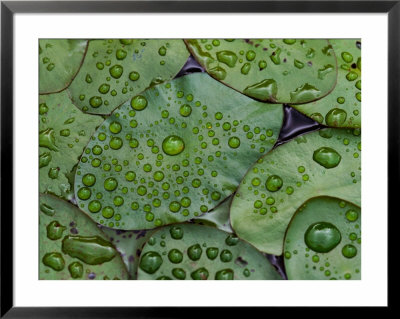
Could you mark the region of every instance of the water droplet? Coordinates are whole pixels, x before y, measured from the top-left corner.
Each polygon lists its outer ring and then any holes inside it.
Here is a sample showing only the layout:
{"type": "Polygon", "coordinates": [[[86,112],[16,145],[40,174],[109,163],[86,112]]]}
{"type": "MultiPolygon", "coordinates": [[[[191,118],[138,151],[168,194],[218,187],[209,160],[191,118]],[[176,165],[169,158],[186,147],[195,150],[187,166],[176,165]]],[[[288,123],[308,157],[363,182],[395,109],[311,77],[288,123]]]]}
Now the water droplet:
{"type": "Polygon", "coordinates": [[[191,278],[194,280],[207,280],[209,276],[209,272],[203,267],[201,268],[200,268],[191,273],[191,278]]]}
{"type": "Polygon", "coordinates": [[[89,203],[88,208],[91,213],[95,213],[99,212],[102,207],[101,203],[97,200],[94,200],[89,203]]]}
{"type": "Polygon", "coordinates": [[[83,184],[90,187],[91,186],[93,186],[96,182],[96,178],[93,174],[87,173],[89,174],[85,174],[82,179],[83,184]]]}
{"type": "Polygon", "coordinates": [[[50,152],[45,152],[39,156],[39,168],[46,167],[50,162],[52,158],[52,156],[50,152]]]}
{"type": "Polygon", "coordinates": [[[132,71],[131,73],[130,71],[129,78],[129,79],[133,81],[137,81],[140,77],[140,74],[138,72],[134,71],[132,71]]]}
{"type": "Polygon", "coordinates": [[[234,278],[234,271],[231,269],[225,269],[218,271],[215,275],[215,280],[233,280],[234,278]]]}
{"type": "Polygon", "coordinates": [[[46,229],[47,231],[47,237],[52,240],[57,240],[61,238],[63,233],[66,228],[66,227],[62,225],[57,221],[53,221],[49,223],[46,229]]]}
{"type": "Polygon", "coordinates": [[[304,67],[304,63],[303,63],[300,61],[296,59],[294,61],[294,66],[299,69],[302,69],[304,67]]]}
{"type": "Polygon", "coordinates": [[[183,115],[181,116],[186,117],[190,115],[192,111],[192,109],[190,105],[186,104],[185,104],[180,107],[180,115],[183,115]]]}
{"type": "Polygon", "coordinates": [[[190,259],[194,261],[196,261],[200,259],[202,254],[202,249],[200,245],[198,244],[194,244],[188,248],[187,253],[190,259]]]}
{"type": "Polygon", "coordinates": [[[162,147],[162,148],[165,154],[172,156],[180,154],[183,150],[184,150],[185,146],[183,139],[178,136],[174,135],[172,135],[167,137],[163,140],[162,147]]]}
{"type": "Polygon", "coordinates": [[[51,268],[56,271],[60,271],[64,269],[65,265],[65,262],[61,254],[56,252],[52,252],[52,253],[46,253],[42,259],[43,264],[51,268]]]}
{"type": "Polygon", "coordinates": [[[62,243],[62,249],[63,253],[68,255],[74,258],[77,258],[86,263],[92,265],[97,265],[112,260],[115,256],[117,254],[111,243],[98,236],[87,237],[77,236],[72,236],[71,235],[64,237],[62,243]]]}
{"type": "Polygon", "coordinates": [[[225,79],[227,74],[225,70],[221,67],[219,66],[217,66],[209,70],[209,74],[215,78],[222,81],[223,80],[225,79]]]}
{"type": "Polygon", "coordinates": [[[50,206],[44,203],[40,204],[40,210],[45,214],[49,216],[54,216],[55,212],[55,210],[50,206]]]}
{"type": "Polygon", "coordinates": [[[58,147],[55,144],[54,130],[51,128],[46,129],[46,130],[39,132],[39,146],[41,147],[45,147],[53,151],[58,151],[58,147]]]}
{"type": "Polygon", "coordinates": [[[245,75],[247,75],[249,72],[251,68],[251,64],[250,63],[246,63],[242,66],[241,71],[241,73],[245,75]]]}
{"type": "Polygon", "coordinates": [[[175,264],[182,262],[183,258],[183,254],[177,249],[171,249],[168,254],[169,261],[175,264]]]}
{"type": "Polygon", "coordinates": [[[123,142],[121,138],[117,137],[112,137],[109,143],[109,145],[112,149],[117,150],[121,148],[123,144],[123,142]]]}
{"type": "Polygon", "coordinates": [[[345,110],[337,108],[334,108],[328,112],[325,118],[327,125],[336,127],[341,125],[345,123],[347,116],[347,114],[345,110]]]}
{"type": "Polygon", "coordinates": [[[46,114],[48,111],[48,107],[45,103],[41,103],[39,106],[39,114],[42,115],[46,114]]]}
{"type": "Polygon", "coordinates": [[[342,59],[347,63],[351,63],[353,61],[353,57],[350,53],[346,52],[342,52],[341,55],[342,59]]]}
{"type": "Polygon", "coordinates": [[[328,169],[338,166],[341,160],[341,155],[335,150],[331,148],[327,147],[322,147],[313,152],[313,160],[322,166],[328,169]]]}
{"type": "Polygon", "coordinates": [[[358,218],[358,214],[355,210],[351,209],[346,212],[346,217],[348,221],[353,222],[357,220],[358,218]]]}
{"type": "Polygon", "coordinates": [[[131,99],[131,107],[135,110],[140,111],[146,108],[148,103],[147,100],[144,96],[140,95],[136,96],[131,99]]]}
{"type": "Polygon", "coordinates": [[[295,91],[291,92],[290,93],[290,98],[291,102],[296,103],[301,103],[310,101],[314,100],[320,96],[321,92],[320,90],[319,90],[315,87],[307,83],[306,83],[300,87],[298,87],[295,91]]]}
{"type": "Polygon", "coordinates": [[[72,262],[68,267],[71,277],[75,279],[80,278],[82,277],[83,273],[83,265],[79,262],[72,262]]]}
{"type": "Polygon", "coordinates": [[[326,75],[334,70],[334,66],[329,64],[327,65],[326,65],[321,69],[318,70],[318,78],[322,80],[326,75]]]}
{"type": "Polygon", "coordinates": [[[94,96],[90,98],[89,103],[93,108],[97,108],[101,106],[103,102],[102,103],[102,98],[98,96],[94,96]]]}
{"type": "Polygon", "coordinates": [[[276,65],[279,65],[281,63],[280,56],[281,50],[279,47],[277,50],[273,52],[270,56],[271,61],[276,65]]]}
{"type": "Polygon", "coordinates": [[[344,257],[348,258],[352,258],[356,256],[357,254],[357,248],[354,246],[350,244],[346,244],[342,249],[342,253],[344,257]]]}
{"type": "Polygon", "coordinates": [[[144,254],[141,259],[139,267],[144,271],[149,274],[154,274],[161,266],[163,262],[163,260],[159,253],[152,251],[151,251],[144,254]]]}
{"type": "Polygon", "coordinates": [[[222,249],[220,256],[220,260],[223,262],[229,262],[231,261],[233,256],[232,257],[232,253],[229,250],[225,249],[223,251],[222,249]]]}
{"type": "Polygon", "coordinates": [[[339,244],[341,240],[341,234],[339,230],[333,224],[325,222],[320,222],[313,224],[309,227],[305,233],[304,239],[307,246],[315,252],[324,253],[328,252],[335,248],[339,244]]]}
{"type": "Polygon", "coordinates": [[[207,247],[206,253],[207,257],[211,260],[213,260],[218,256],[219,250],[217,247],[209,247],[208,249],[207,247]]]}
{"type": "Polygon", "coordinates": [[[270,176],[269,176],[265,184],[266,189],[271,192],[275,192],[277,191],[282,187],[283,183],[282,178],[276,175],[272,175],[270,176]]]}
{"type": "Polygon", "coordinates": [[[263,101],[272,101],[272,102],[276,101],[276,97],[278,90],[276,81],[272,79],[266,79],[260,82],[249,86],[245,88],[243,92],[247,95],[263,101]]]}
{"type": "Polygon", "coordinates": [[[232,68],[235,66],[237,59],[237,55],[233,52],[225,50],[223,51],[217,52],[217,57],[218,61],[223,63],[227,65],[232,68]]]}
{"type": "Polygon", "coordinates": [[[228,141],[228,145],[232,148],[238,148],[240,145],[240,139],[238,137],[232,136],[234,137],[230,137],[228,141]]]}
{"type": "Polygon", "coordinates": [[[170,232],[171,238],[178,240],[183,238],[183,229],[181,227],[177,226],[173,226],[170,228],[170,232]]]}
{"type": "Polygon", "coordinates": [[[54,69],[55,65],[54,63],[50,63],[47,67],[48,72],[49,71],[52,71],[54,69]]]}
{"type": "Polygon", "coordinates": [[[282,41],[286,44],[291,45],[295,43],[296,41],[296,39],[283,39],[282,41]]]}
{"type": "Polygon", "coordinates": [[[126,55],[127,57],[127,53],[126,51],[122,49],[118,49],[116,52],[116,58],[119,60],[121,60],[125,59],[126,55]]]}
{"type": "Polygon", "coordinates": [[[83,187],[78,190],[77,194],[79,198],[79,199],[84,200],[86,200],[90,198],[91,196],[91,191],[90,189],[86,187],[83,187]]]}
{"type": "Polygon", "coordinates": [[[239,242],[239,238],[236,236],[232,234],[230,235],[226,238],[225,243],[229,246],[234,246],[238,244],[239,242]]]}
{"type": "Polygon", "coordinates": [[[122,66],[117,64],[117,65],[112,66],[109,70],[110,75],[114,78],[116,79],[120,78],[123,73],[123,68],[122,66]]]}
{"type": "Polygon", "coordinates": [[[103,85],[102,83],[98,89],[99,93],[104,94],[108,93],[110,88],[110,85],[106,83],[103,83],[103,85]]]}
{"type": "Polygon", "coordinates": [[[353,81],[357,79],[358,78],[358,74],[355,72],[354,71],[350,71],[346,76],[346,79],[349,81],[353,81]]]}
{"type": "Polygon", "coordinates": [[[113,191],[117,188],[118,184],[117,180],[111,176],[104,181],[104,188],[108,191],[113,191]]]}
{"type": "Polygon", "coordinates": [[[180,280],[184,280],[186,277],[186,273],[184,269],[180,268],[174,268],[172,271],[173,276],[178,279],[180,280]]]}

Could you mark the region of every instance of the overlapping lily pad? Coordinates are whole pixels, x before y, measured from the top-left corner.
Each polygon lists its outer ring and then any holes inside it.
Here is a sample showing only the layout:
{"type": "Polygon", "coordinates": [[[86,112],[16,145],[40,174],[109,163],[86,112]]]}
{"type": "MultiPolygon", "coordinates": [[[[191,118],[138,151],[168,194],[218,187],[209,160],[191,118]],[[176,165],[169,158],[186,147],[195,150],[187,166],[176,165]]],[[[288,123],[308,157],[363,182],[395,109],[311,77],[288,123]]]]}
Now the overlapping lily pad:
{"type": "Polygon", "coordinates": [[[196,218],[194,218],[192,222],[197,224],[204,225],[212,226],[229,233],[234,233],[230,225],[230,221],[229,216],[231,203],[233,199],[233,194],[227,198],[211,211],[207,212],[196,218]]]}
{"type": "Polygon", "coordinates": [[[204,73],[197,73],[148,89],[140,95],[131,97],[129,101],[116,109],[97,131],[87,146],[78,166],[75,178],[75,189],[78,205],[96,221],[108,227],[122,229],[150,229],[154,227],[188,220],[212,209],[234,191],[250,165],[272,148],[277,139],[282,122],[283,111],[281,105],[271,105],[255,101],[222,85],[204,73]]]}
{"type": "Polygon", "coordinates": [[[58,93],[39,96],[39,188],[41,193],[51,193],[55,195],[69,199],[73,196],[72,187],[73,187],[74,167],[77,164],[85,146],[88,142],[90,137],[103,120],[100,116],[85,114],[74,106],[65,91],[58,93]]]}
{"type": "Polygon", "coordinates": [[[361,142],[359,129],[324,129],[319,131],[302,135],[289,142],[278,147],[257,161],[255,165],[251,167],[240,185],[232,203],[230,215],[232,227],[239,237],[249,242],[262,251],[276,255],[282,254],[284,234],[293,215],[300,206],[308,199],[319,196],[328,196],[341,198],[357,205],[361,205],[361,142]]]}
{"type": "Polygon", "coordinates": [[[143,250],[140,261],[138,275],[138,280],[147,280],[152,279],[167,280],[171,279],[180,280],[255,280],[259,279],[270,280],[282,279],[266,257],[250,245],[242,241],[234,235],[206,226],[182,224],[162,228],[151,237],[143,250]]]}
{"type": "Polygon", "coordinates": [[[70,86],[69,91],[74,104],[85,112],[97,114],[109,114],[118,106],[127,101],[130,95],[139,93],[150,86],[169,80],[178,73],[189,57],[189,53],[182,40],[163,39],[157,40],[131,39],[110,39],[106,40],[90,40],[87,53],[83,64],[78,74],[70,86]]]}
{"type": "Polygon", "coordinates": [[[87,46],[87,40],[73,39],[41,39],[39,42],[39,93],[52,93],[60,91],[66,88],[71,82],[77,73],[84,57],[87,46]]]}
{"type": "Polygon", "coordinates": [[[198,40],[192,39],[186,41],[189,49],[202,66],[215,78],[238,91],[259,100],[277,103],[285,103],[298,104],[311,102],[321,98],[328,94],[335,87],[337,72],[337,65],[335,55],[328,40],[306,39],[254,39],[250,40],[240,39],[230,40],[206,39],[198,40]]]}
{"type": "Polygon", "coordinates": [[[39,264],[39,279],[46,279],[55,280],[66,279],[128,279],[128,273],[120,256],[111,243],[107,241],[103,233],[100,231],[95,223],[76,207],[51,195],[40,194],[39,219],[39,237],[40,241],[39,250],[40,263],[39,264]]]}
{"type": "Polygon", "coordinates": [[[153,230],[136,230],[130,231],[118,230],[105,227],[101,226],[100,230],[101,229],[111,243],[115,245],[116,248],[119,252],[128,270],[130,277],[129,279],[136,279],[139,262],[140,254],[141,256],[142,249],[145,244],[154,232],[153,230]]]}
{"type": "Polygon", "coordinates": [[[361,279],[361,213],[359,207],[339,199],[326,197],[313,198],[306,203],[298,210],[290,224],[285,239],[285,268],[289,279],[299,280],[303,279],[307,280],[350,279],[361,279]]]}
{"type": "Polygon", "coordinates": [[[356,39],[335,39],[330,41],[336,55],[338,62],[338,74],[337,83],[334,90],[327,96],[320,100],[306,104],[298,105],[293,105],[296,109],[317,121],[331,127],[361,127],[361,41],[356,39]]]}

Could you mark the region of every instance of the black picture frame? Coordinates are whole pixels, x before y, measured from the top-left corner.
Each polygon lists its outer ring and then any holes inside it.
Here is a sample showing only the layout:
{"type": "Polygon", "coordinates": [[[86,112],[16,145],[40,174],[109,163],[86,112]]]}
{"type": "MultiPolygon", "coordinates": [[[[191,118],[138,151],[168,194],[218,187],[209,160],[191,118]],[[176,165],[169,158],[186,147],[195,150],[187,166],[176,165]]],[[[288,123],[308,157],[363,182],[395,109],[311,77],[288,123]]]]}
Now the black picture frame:
{"type": "MultiPolygon", "coordinates": [[[[400,127],[398,123],[399,118],[400,66],[400,1],[283,1],[274,1],[1,1],[1,200],[1,236],[0,240],[1,264],[0,292],[1,296],[0,318],[135,318],[154,317],[173,318],[212,314],[216,316],[227,316],[226,308],[206,308],[189,309],[185,307],[158,308],[128,307],[14,307],[13,298],[13,213],[13,177],[13,50],[13,21],[15,13],[108,13],[145,12],[176,13],[205,12],[209,13],[238,12],[254,13],[258,12],[273,13],[388,13],[388,113],[388,205],[389,211],[396,209],[397,185],[399,181],[399,161],[400,127]]],[[[248,316],[254,310],[243,308],[233,310],[235,314],[248,316]]],[[[308,309],[291,307],[298,315],[308,309]]],[[[394,223],[387,222],[390,235],[390,227],[394,227],[394,223]]],[[[390,309],[391,301],[389,296],[388,306],[385,310],[390,309]]],[[[388,237],[388,248],[390,252],[390,241],[388,237]]],[[[335,308],[334,312],[342,310],[335,308]]]]}

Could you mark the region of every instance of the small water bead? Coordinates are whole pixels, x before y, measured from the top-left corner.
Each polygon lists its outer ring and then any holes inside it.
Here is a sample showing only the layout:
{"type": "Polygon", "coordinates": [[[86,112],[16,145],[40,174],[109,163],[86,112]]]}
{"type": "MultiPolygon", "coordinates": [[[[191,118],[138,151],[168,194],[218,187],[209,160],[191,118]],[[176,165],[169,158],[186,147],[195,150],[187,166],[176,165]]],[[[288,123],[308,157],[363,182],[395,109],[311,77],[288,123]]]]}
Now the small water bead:
{"type": "Polygon", "coordinates": [[[200,259],[202,254],[202,249],[200,245],[199,244],[195,244],[191,246],[190,246],[187,251],[188,256],[191,260],[196,261],[200,259]]]}
{"type": "Polygon", "coordinates": [[[271,192],[275,192],[277,191],[282,187],[283,183],[282,178],[276,175],[272,175],[270,176],[269,176],[265,184],[266,189],[271,192]]]}
{"type": "Polygon", "coordinates": [[[345,110],[337,108],[334,108],[328,112],[325,118],[326,123],[330,126],[337,127],[343,125],[345,122],[347,117],[347,113],[345,110]]]}
{"type": "Polygon", "coordinates": [[[91,213],[97,213],[101,210],[102,206],[100,202],[98,200],[94,200],[89,203],[88,208],[91,213]]]}
{"type": "Polygon", "coordinates": [[[188,117],[191,114],[192,110],[191,106],[187,104],[185,104],[180,107],[180,115],[184,117],[188,117]]]}
{"type": "Polygon", "coordinates": [[[215,276],[215,280],[234,280],[234,271],[231,269],[224,269],[217,272],[216,272],[215,276]]]}
{"type": "Polygon", "coordinates": [[[91,191],[90,189],[86,187],[83,187],[79,189],[77,193],[79,199],[84,200],[86,200],[90,198],[91,196],[91,191]]]}
{"type": "Polygon", "coordinates": [[[273,205],[275,203],[275,199],[271,197],[268,197],[266,201],[267,204],[269,205],[273,205]]]}
{"type": "Polygon", "coordinates": [[[154,274],[161,266],[163,262],[163,260],[159,253],[152,251],[151,251],[144,254],[141,259],[139,266],[142,270],[149,274],[154,274]]]}
{"type": "Polygon", "coordinates": [[[294,66],[299,69],[302,69],[304,67],[304,63],[296,59],[294,61],[294,66]]]}
{"type": "Polygon", "coordinates": [[[137,111],[141,111],[145,109],[147,107],[148,103],[147,99],[143,96],[142,95],[138,95],[134,97],[131,100],[130,104],[133,109],[137,111]]]}
{"type": "Polygon", "coordinates": [[[346,244],[348,245],[343,246],[342,251],[343,256],[350,259],[351,258],[355,257],[357,254],[357,248],[354,246],[350,244],[346,244]]]}
{"type": "Polygon", "coordinates": [[[115,206],[119,206],[123,205],[124,201],[124,199],[120,196],[116,196],[115,198],[114,196],[113,202],[115,206]]]}
{"type": "Polygon", "coordinates": [[[207,269],[203,267],[201,268],[200,268],[191,273],[191,278],[194,280],[207,280],[209,276],[209,273],[207,269]]]}
{"type": "Polygon", "coordinates": [[[230,235],[226,238],[225,243],[229,246],[236,246],[239,242],[239,238],[235,235],[232,234],[230,235]]]}
{"type": "Polygon", "coordinates": [[[313,152],[313,160],[322,166],[328,169],[334,168],[334,167],[338,166],[341,160],[341,155],[335,150],[331,148],[327,147],[322,147],[313,152]]]}
{"type": "MultiPolygon", "coordinates": [[[[154,219],[154,214],[150,212],[147,212],[145,216],[145,219],[149,222],[153,221],[154,219]]],[[[161,246],[165,246],[165,242],[164,245],[161,246]]],[[[161,244],[163,243],[162,241],[161,244]]]]}
{"type": "Polygon", "coordinates": [[[346,75],[346,79],[349,81],[353,81],[357,79],[358,78],[358,74],[355,72],[351,71],[346,75]]]}
{"type": "Polygon", "coordinates": [[[341,239],[341,234],[339,230],[333,224],[325,222],[319,222],[311,225],[306,231],[304,237],[305,242],[307,246],[311,249],[316,252],[325,253],[330,251],[336,247],[340,243],[341,239]]]}
{"type": "Polygon", "coordinates": [[[353,222],[357,220],[358,218],[358,214],[355,210],[351,209],[346,212],[346,217],[348,221],[353,222]]]}
{"type": "Polygon", "coordinates": [[[58,178],[59,169],[58,167],[56,168],[50,168],[48,172],[48,174],[49,178],[54,179],[58,178]]]}
{"type": "Polygon", "coordinates": [[[361,102],[361,93],[359,92],[357,92],[356,95],[355,94],[357,100],[361,102]]]}
{"type": "Polygon", "coordinates": [[[357,239],[357,234],[356,233],[352,233],[349,235],[349,239],[353,241],[357,239]]]}
{"type": "Polygon", "coordinates": [[[172,201],[169,205],[169,210],[174,213],[178,212],[180,210],[181,206],[181,204],[180,203],[176,201],[172,201]]]}
{"type": "Polygon", "coordinates": [[[208,259],[213,260],[217,257],[219,253],[219,249],[216,247],[210,247],[206,249],[206,254],[208,258],[208,259]]]}
{"type": "Polygon", "coordinates": [[[184,150],[185,146],[183,139],[178,136],[174,135],[172,135],[167,137],[163,140],[162,147],[162,148],[165,154],[172,156],[180,154],[183,150],[184,150]]]}
{"type": "Polygon", "coordinates": [[[113,66],[109,69],[109,72],[112,77],[116,79],[118,79],[122,76],[123,72],[123,67],[120,65],[117,64],[113,66]]]}
{"type": "Polygon", "coordinates": [[[54,63],[50,63],[47,67],[48,72],[49,71],[52,71],[54,69],[55,65],[54,63]]]}
{"type": "Polygon", "coordinates": [[[122,60],[125,59],[126,55],[127,57],[127,53],[126,51],[122,49],[118,49],[116,52],[116,57],[118,60],[122,60]]]}
{"type": "Polygon", "coordinates": [[[69,272],[72,278],[77,279],[82,277],[83,273],[83,265],[79,262],[72,262],[68,267],[69,272]]]}
{"type": "Polygon", "coordinates": [[[117,188],[118,184],[117,180],[111,176],[104,181],[104,188],[108,191],[113,191],[117,188]]]}
{"type": "Polygon", "coordinates": [[[258,64],[259,68],[260,71],[266,68],[267,66],[267,62],[264,60],[260,60],[258,64]]]}
{"type": "Polygon", "coordinates": [[[181,200],[181,205],[186,208],[190,206],[191,205],[191,201],[190,198],[187,197],[183,197],[181,200]]]}
{"type": "Polygon", "coordinates": [[[54,252],[45,254],[42,260],[43,264],[51,268],[56,271],[60,271],[64,269],[65,265],[65,262],[61,254],[57,252],[54,252]]]}
{"type": "Polygon", "coordinates": [[[304,166],[299,166],[298,168],[298,172],[301,173],[305,172],[305,170],[304,166]]]}
{"type": "Polygon", "coordinates": [[[246,63],[242,66],[241,71],[241,73],[245,75],[247,75],[249,72],[251,68],[251,64],[250,63],[246,63]]]}
{"type": "Polygon", "coordinates": [[[160,56],[165,56],[167,51],[168,50],[164,47],[166,46],[163,46],[159,48],[158,53],[160,56]]]}
{"type": "Polygon", "coordinates": [[[102,215],[103,217],[108,219],[112,217],[113,217],[114,213],[114,209],[112,207],[108,206],[104,207],[102,211],[102,215]]]}
{"type": "Polygon", "coordinates": [[[237,137],[230,137],[228,141],[228,145],[232,148],[236,149],[237,148],[240,146],[240,139],[237,137]]]}
{"type": "Polygon", "coordinates": [[[52,240],[57,240],[61,238],[63,233],[66,228],[66,227],[62,225],[57,221],[51,221],[46,228],[47,232],[47,237],[52,240]]]}
{"type": "Polygon", "coordinates": [[[145,186],[141,185],[137,188],[137,194],[141,196],[143,196],[147,194],[147,188],[145,186]]]}

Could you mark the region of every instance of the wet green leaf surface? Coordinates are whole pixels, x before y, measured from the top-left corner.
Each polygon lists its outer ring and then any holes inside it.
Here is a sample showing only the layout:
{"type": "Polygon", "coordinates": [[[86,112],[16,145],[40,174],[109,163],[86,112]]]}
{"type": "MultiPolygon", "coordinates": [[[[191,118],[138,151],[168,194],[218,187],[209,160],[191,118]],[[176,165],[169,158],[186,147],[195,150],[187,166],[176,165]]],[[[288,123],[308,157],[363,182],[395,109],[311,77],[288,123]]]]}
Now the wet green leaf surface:
{"type": "Polygon", "coordinates": [[[328,41],[311,39],[304,40],[280,39],[246,40],[242,39],[230,40],[193,40],[186,40],[189,49],[201,65],[205,67],[208,73],[225,84],[247,95],[259,100],[280,103],[289,103],[296,104],[305,103],[319,99],[328,94],[335,86],[337,71],[336,59],[328,41]]]}
{"type": "Polygon", "coordinates": [[[40,76],[39,81],[39,93],[49,93],[61,91],[69,85],[77,73],[84,57],[87,46],[87,40],[66,39],[41,39],[39,42],[39,72],[40,76]]]}
{"type": "Polygon", "coordinates": [[[168,83],[156,86],[137,96],[132,95],[129,101],[120,107],[103,123],[87,146],[78,166],[75,179],[75,191],[79,206],[94,220],[108,227],[123,229],[149,229],[159,226],[188,220],[212,209],[234,191],[250,165],[271,149],[277,139],[282,122],[283,112],[281,105],[271,105],[255,101],[224,86],[207,75],[198,73],[176,79],[168,83]]]}
{"type": "Polygon", "coordinates": [[[292,106],[306,115],[323,124],[332,127],[361,127],[361,44],[360,40],[354,39],[337,39],[335,40],[329,40],[336,54],[338,65],[338,74],[337,83],[334,90],[328,95],[322,99],[311,103],[292,106]]]}
{"type": "Polygon", "coordinates": [[[311,200],[304,204],[296,213],[289,226],[285,239],[284,255],[285,259],[285,267],[288,279],[301,280],[323,280],[336,279],[340,280],[361,279],[361,212],[359,207],[339,199],[324,197],[319,197],[311,200]]]}
{"type": "Polygon", "coordinates": [[[232,203],[230,215],[232,227],[239,237],[249,242],[262,251],[276,255],[282,254],[284,234],[293,215],[302,204],[310,198],[321,196],[329,196],[341,198],[360,206],[361,196],[361,142],[359,129],[350,130],[342,129],[325,129],[323,130],[302,135],[289,142],[278,147],[259,160],[249,171],[241,183],[232,203]]]}
{"type": "Polygon", "coordinates": [[[151,237],[143,250],[140,261],[138,276],[138,280],[151,280],[155,279],[164,280],[172,279],[177,280],[255,280],[259,279],[274,280],[282,279],[274,268],[264,256],[252,246],[240,240],[234,235],[207,226],[180,224],[162,228],[151,237]]]}
{"type": "Polygon", "coordinates": [[[64,198],[69,199],[73,196],[73,185],[74,167],[78,162],[84,148],[88,142],[91,135],[104,120],[99,116],[85,114],[75,107],[71,102],[66,92],[45,95],[41,95],[39,99],[39,184],[40,192],[45,193],[50,193],[64,198]]]}
{"type": "Polygon", "coordinates": [[[39,208],[39,279],[55,280],[66,279],[94,279],[98,280],[109,279],[128,279],[128,273],[120,256],[111,243],[106,238],[95,223],[76,207],[51,195],[41,194],[39,208]]]}
{"type": "Polygon", "coordinates": [[[185,63],[189,55],[183,41],[170,39],[158,40],[128,39],[109,39],[107,40],[90,40],[85,60],[78,74],[70,86],[69,91],[74,104],[85,112],[96,114],[109,114],[118,106],[127,101],[130,95],[139,93],[152,85],[169,80],[175,76],[185,63]]]}

